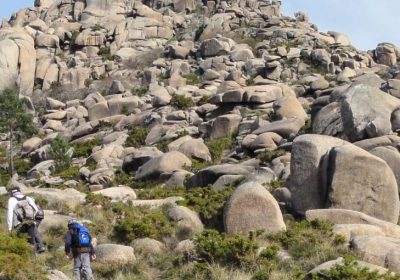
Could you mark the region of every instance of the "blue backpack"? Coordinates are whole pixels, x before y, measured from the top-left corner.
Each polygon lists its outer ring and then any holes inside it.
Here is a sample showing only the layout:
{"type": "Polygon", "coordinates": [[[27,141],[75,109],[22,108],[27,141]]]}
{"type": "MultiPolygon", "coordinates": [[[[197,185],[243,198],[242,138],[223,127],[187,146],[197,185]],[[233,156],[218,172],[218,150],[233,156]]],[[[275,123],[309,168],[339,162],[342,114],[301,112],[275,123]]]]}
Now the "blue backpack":
{"type": "Polygon", "coordinates": [[[73,229],[74,229],[73,240],[73,244],[74,246],[79,248],[83,247],[87,247],[90,246],[91,240],[89,229],[82,225],[78,224],[74,224],[73,229]]]}

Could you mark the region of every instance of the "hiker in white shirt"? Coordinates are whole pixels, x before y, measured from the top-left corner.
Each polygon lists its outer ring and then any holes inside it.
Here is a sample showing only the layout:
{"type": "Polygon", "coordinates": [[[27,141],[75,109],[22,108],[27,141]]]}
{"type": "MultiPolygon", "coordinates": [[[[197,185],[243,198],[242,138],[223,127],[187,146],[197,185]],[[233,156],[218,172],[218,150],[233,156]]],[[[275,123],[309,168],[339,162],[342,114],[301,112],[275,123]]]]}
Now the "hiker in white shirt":
{"type": "Polygon", "coordinates": [[[35,202],[33,198],[23,195],[18,187],[16,187],[11,190],[10,195],[8,202],[7,221],[8,229],[10,232],[15,229],[18,235],[24,233],[28,233],[29,237],[30,237],[28,241],[33,245],[35,250],[39,253],[41,253],[45,251],[40,235],[38,231],[38,226],[39,222],[36,218],[36,214],[39,212],[39,209],[35,202]]]}

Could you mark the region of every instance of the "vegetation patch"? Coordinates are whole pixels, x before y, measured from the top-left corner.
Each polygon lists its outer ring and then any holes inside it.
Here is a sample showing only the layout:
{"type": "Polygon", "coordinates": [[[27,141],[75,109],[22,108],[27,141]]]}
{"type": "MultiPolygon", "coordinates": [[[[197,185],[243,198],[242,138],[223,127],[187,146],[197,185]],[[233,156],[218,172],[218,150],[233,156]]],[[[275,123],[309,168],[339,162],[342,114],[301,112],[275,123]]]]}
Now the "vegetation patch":
{"type": "Polygon", "coordinates": [[[202,83],[203,81],[202,77],[196,73],[190,73],[182,77],[186,79],[186,84],[189,85],[197,85],[202,83]]]}
{"type": "Polygon", "coordinates": [[[220,139],[212,140],[208,141],[205,143],[208,148],[212,158],[214,162],[219,162],[221,159],[225,150],[230,150],[234,148],[234,141],[233,137],[225,137],[220,139]]]}
{"type": "Polygon", "coordinates": [[[183,186],[157,186],[153,188],[152,188],[137,190],[136,192],[138,199],[146,199],[144,200],[153,199],[161,199],[169,197],[178,196],[182,196],[182,198],[185,194],[185,190],[183,186]]]}
{"type": "Polygon", "coordinates": [[[359,279],[372,280],[394,280],[399,279],[400,275],[398,274],[395,275],[389,272],[385,273],[386,274],[381,274],[377,271],[372,271],[365,268],[360,267],[355,259],[347,256],[344,260],[343,264],[337,264],[330,269],[321,271],[322,272],[318,274],[316,273],[312,275],[312,280],[355,280],[359,279]]]}
{"type": "Polygon", "coordinates": [[[195,106],[195,104],[192,99],[193,98],[182,96],[184,95],[173,95],[170,101],[170,105],[176,108],[181,110],[185,110],[191,107],[195,106]]]}
{"type": "Polygon", "coordinates": [[[128,244],[138,238],[146,238],[146,237],[160,240],[171,235],[175,232],[175,224],[169,220],[166,214],[168,210],[167,208],[159,209],[137,208],[132,208],[126,205],[122,206],[120,205],[113,209],[118,215],[117,223],[114,227],[114,239],[121,243],[128,244]]]}
{"type": "Polygon", "coordinates": [[[223,214],[223,209],[226,202],[231,195],[234,191],[234,187],[228,187],[221,191],[216,191],[210,186],[206,187],[202,187],[191,189],[185,194],[183,201],[179,201],[178,204],[185,206],[193,210],[198,213],[202,221],[206,227],[215,228],[219,230],[223,230],[222,220],[223,214]]]}
{"type": "Polygon", "coordinates": [[[32,250],[30,246],[27,242],[25,238],[20,238],[10,234],[6,233],[0,232],[0,275],[2,279],[36,279],[41,280],[47,279],[46,276],[45,271],[39,262],[37,261],[32,253],[32,250]]]}
{"type": "Polygon", "coordinates": [[[50,157],[55,161],[55,173],[58,173],[70,167],[72,160],[72,156],[70,151],[71,147],[69,143],[66,139],[59,136],[58,136],[51,142],[49,150],[49,153],[50,157]]]}
{"type": "Polygon", "coordinates": [[[75,158],[80,157],[89,157],[91,154],[94,147],[101,145],[102,142],[100,138],[96,138],[82,142],[77,142],[72,145],[72,146],[74,149],[73,157],[75,158]]]}
{"type": "Polygon", "coordinates": [[[149,132],[149,129],[147,128],[139,127],[135,126],[132,126],[128,127],[128,137],[125,143],[125,146],[128,147],[133,147],[137,148],[143,145],[145,145],[145,140],[149,132]]]}
{"type": "Polygon", "coordinates": [[[259,159],[263,162],[269,162],[278,157],[285,155],[286,151],[283,149],[278,149],[280,148],[273,150],[266,150],[258,154],[257,157],[259,159]]]}

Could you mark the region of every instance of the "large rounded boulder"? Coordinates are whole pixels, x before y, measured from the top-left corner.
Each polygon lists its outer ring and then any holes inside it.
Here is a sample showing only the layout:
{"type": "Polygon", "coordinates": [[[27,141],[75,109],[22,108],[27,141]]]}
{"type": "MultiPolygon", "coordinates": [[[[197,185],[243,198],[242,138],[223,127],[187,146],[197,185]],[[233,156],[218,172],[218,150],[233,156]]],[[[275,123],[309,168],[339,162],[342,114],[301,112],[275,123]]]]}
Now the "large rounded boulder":
{"type": "Polygon", "coordinates": [[[138,171],[136,172],[135,179],[138,180],[144,180],[158,178],[163,173],[170,173],[181,169],[184,167],[190,167],[192,163],[191,160],[182,153],[177,151],[171,151],[160,156],[152,159],[147,162],[143,165],[139,167],[138,171]]]}
{"type": "Polygon", "coordinates": [[[337,146],[341,146],[349,143],[337,138],[327,136],[306,134],[298,137],[293,141],[290,168],[290,176],[287,185],[292,194],[292,203],[295,211],[303,215],[307,209],[313,209],[324,208],[326,188],[327,188],[326,183],[321,180],[322,166],[322,159],[327,152],[333,147],[337,146]]]}
{"type": "Polygon", "coordinates": [[[327,205],[328,208],[339,208],[359,211],[380,219],[395,223],[398,221],[400,205],[396,179],[392,171],[385,161],[371,154],[364,150],[353,145],[344,145],[346,146],[334,147],[329,154],[329,164],[327,171],[328,187],[329,191],[327,205]]]}
{"type": "Polygon", "coordinates": [[[136,261],[136,256],[135,258],[134,250],[132,247],[114,244],[100,244],[95,249],[97,257],[97,262],[102,264],[113,265],[125,265],[133,263],[136,261]]]}
{"type": "Polygon", "coordinates": [[[274,198],[264,187],[257,183],[251,182],[240,185],[230,198],[227,203],[224,210],[224,223],[225,231],[229,234],[247,234],[252,231],[259,230],[264,230],[266,233],[271,234],[286,230],[286,228],[281,211],[277,202],[274,198]]]}

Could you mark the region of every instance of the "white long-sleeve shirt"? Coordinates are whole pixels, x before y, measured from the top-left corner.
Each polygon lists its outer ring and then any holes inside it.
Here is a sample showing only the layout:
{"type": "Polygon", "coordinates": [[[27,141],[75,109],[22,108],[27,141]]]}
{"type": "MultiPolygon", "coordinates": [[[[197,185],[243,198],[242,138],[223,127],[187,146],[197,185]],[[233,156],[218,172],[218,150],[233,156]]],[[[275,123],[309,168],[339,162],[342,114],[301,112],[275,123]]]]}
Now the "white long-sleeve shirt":
{"type": "MultiPolygon", "coordinates": [[[[17,219],[14,219],[14,211],[16,207],[18,202],[17,198],[22,198],[25,196],[24,195],[20,193],[16,193],[15,195],[8,200],[8,204],[7,219],[8,230],[10,231],[16,226],[20,223],[17,219]]],[[[35,210],[36,211],[38,211],[38,208],[33,198],[26,196],[26,198],[28,202],[35,210]]]]}

